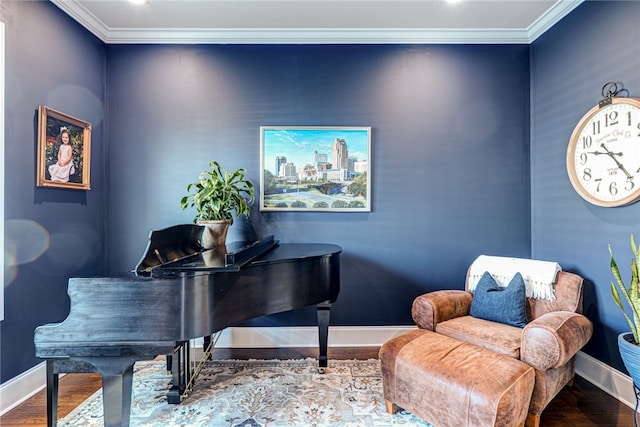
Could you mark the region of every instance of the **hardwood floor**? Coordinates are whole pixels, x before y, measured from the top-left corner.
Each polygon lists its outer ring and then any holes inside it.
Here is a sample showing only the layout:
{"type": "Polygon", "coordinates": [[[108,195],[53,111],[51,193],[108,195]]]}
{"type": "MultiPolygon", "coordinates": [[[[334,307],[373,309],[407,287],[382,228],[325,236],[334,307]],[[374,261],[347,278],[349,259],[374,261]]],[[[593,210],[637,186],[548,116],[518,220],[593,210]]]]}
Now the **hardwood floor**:
{"type": "MultiPolygon", "coordinates": [[[[577,375],[574,384],[566,387],[549,405],[542,414],[541,427],[585,427],[589,426],[610,427],[634,427],[633,410],[577,375]]],[[[101,387],[100,377],[96,374],[67,374],[60,381],[59,417],[63,417],[101,387]]],[[[0,427],[46,427],[46,393],[42,391],[0,418],[0,427]]],[[[255,358],[264,359],[293,359],[317,356],[317,350],[312,348],[266,349],[253,349],[215,349],[212,356],[216,359],[226,359],[230,358],[243,359],[255,358]]],[[[328,354],[330,359],[362,359],[377,358],[378,347],[329,348],[328,354]]]]}

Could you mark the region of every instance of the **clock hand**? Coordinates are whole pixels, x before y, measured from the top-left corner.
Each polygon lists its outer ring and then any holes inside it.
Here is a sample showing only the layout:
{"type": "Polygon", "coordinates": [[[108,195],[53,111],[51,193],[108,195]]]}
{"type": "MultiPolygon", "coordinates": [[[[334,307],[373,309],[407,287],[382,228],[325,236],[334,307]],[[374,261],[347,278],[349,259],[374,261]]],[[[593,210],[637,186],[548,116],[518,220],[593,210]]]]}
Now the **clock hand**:
{"type": "MultiPolygon", "coordinates": [[[[622,154],[621,152],[617,153],[614,153],[609,150],[604,144],[605,143],[601,143],[600,146],[607,152],[602,154],[606,154],[612,157],[617,155],[618,156],[622,156],[622,154]]],[[[615,158],[614,160],[616,160],[615,158]]]]}
{"type": "Polygon", "coordinates": [[[600,144],[600,146],[607,152],[602,154],[608,154],[614,161],[617,164],[618,168],[624,172],[628,179],[633,180],[633,177],[626,169],[617,159],[615,156],[622,156],[622,153],[614,153],[608,150],[604,144],[604,143],[600,144]]]}

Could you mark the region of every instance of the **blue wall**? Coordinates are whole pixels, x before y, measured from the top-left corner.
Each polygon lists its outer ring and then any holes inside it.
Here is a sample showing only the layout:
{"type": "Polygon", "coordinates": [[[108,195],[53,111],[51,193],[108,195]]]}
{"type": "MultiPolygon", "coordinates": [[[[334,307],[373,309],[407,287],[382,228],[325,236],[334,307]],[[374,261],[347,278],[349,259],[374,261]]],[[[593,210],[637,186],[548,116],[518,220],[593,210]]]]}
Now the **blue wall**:
{"type": "MultiPolygon", "coordinates": [[[[1,324],[2,383],[39,362],[33,355],[33,329],[39,324],[62,321],[68,309],[67,277],[115,273],[131,269],[140,258],[149,230],[192,220],[193,212],[181,212],[177,204],[186,187],[211,158],[220,160],[227,168],[246,167],[253,181],[259,183],[259,125],[352,125],[373,127],[372,213],[253,213],[252,221],[261,234],[274,234],[283,242],[318,241],[337,243],[343,247],[343,287],[332,318],[335,325],[397,325],[410,323],[409,306],[414,295],[434,289],[462,287],[466,266],[480,253],[552,259],[587,278],[586,310],[596,326],[596,335],[586,350],[604,362],[620,367],[614,336],[628,328],[610,298],[607,241],[625,258],[629,234],[640,229],[640,204],[614,209],[597,208],[584,202],[572,191],[564,166],[566,144],[574,124],[600,97],[600,88],[608,80],[623,82],[633,96],[640,96],[640,2],[586,2],[530,46],[291,45],[287,46],[105,46],[47,1],[1,1],[0,17],[6,26],[6,235],[7,259],[20,258],[6,270],[5,320],[1,324]],[[42,103],[93,123],[92,191],[35,188],[36,107],[42,103]],[[38,242],[23,238],[25,224],[28,231],[41,230],[49,237],[47,250],[33,261],[29,257],[38,242]]],[[[315,320],[312,309],[253,321],[257,324],[309,324],[315,320]]]]}
{"type": "Polygon", "coordinates": [[[602,98],[601,89],[606,82],[613,81],[623,85],[632,97],[640,97],[640,2],[588,2],[583,4],[531,45],[532,133],[531,142],[532,256],[544,259],[555,259],[567,270],[574,271],[585,277],[585,310],[595,327],[594,336],[585,351],[593,356],[622,370],[616,342],[617,333],[630,330],[611,297],[608,243],[610,242],[627,283],[630,276],[630,252],[629,237],[632,232],[640,240],[640,203],[618,208],[604,208],[591,205],[579,197],[570,184],[565,165],[567,143],[574,127],[582,116],[602,98]]]}
{"type": "Polygon", "coordinates": [[[2,383],[40,362],[34,355],[33,330],[39,325],[64,319],[68,312],[67,281],[70,276],[89,276],[104,273],[104,205],[105,191],[104,98],[106,65],[104,45],[49,2],[3,0],[0,9],[0,18],[5,24],[5,88],[5,179],[5,249],[5,319],[1,322],[0,369],[2,383]],[[37,105],[45,105],[92,123],[91,191],[36,187],[37,105]]]}
{"type": "MultiPolygon", "coordinates": [[[[343,247],[342,292],[332,311],[332,325],[410,325],[410,303],[417,294],[439,288],[462,288],[467,265],[480,253],[530,256],[529,133],[529,46],[319,46],[315,45],[243,46],[142,46],[114,45],[107,47],[110,187],[107,236],[110,272],[132,269],[143,251],[149,230],[191,221],[194,212],[180,210],[178,201],[209,160],[218,159],[227,169],[245,167],[254,183],[259,183],[260,164],[259,129],[260,125],[372,126],[372,213],[335,213],[253,212],[251,219],[261,234],[272,234],[283,242],[331,242],[343,247]]],[[[315,321],[314,310],[304,310],[251,323],[256,324],[309,324],[315,321]]]]}

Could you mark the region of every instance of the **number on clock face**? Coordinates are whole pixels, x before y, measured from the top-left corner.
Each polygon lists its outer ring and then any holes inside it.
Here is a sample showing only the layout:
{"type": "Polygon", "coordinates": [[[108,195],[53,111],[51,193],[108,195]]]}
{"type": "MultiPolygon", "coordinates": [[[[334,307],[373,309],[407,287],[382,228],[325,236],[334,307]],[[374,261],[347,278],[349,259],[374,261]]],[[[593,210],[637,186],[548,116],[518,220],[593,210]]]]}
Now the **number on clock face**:
{"type": "Polygon", "coordinates": [[[586,114],[576,128],[570,140],[567,162],[570,178],[574,187],[581,196],[592,203],[603,206],[616,206],[630,203],[640,198],[640,100],[629,98],[613,98],[611,103],[600,108],[596,107],[586,114]]]}

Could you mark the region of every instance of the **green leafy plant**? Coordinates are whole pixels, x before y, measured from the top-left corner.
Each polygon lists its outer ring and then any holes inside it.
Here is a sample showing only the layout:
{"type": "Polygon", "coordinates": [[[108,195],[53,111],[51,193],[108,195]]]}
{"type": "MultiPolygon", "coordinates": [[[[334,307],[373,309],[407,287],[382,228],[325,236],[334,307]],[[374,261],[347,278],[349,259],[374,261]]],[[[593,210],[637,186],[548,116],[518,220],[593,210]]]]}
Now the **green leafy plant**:
{"type": "Polygon", "coordinates": [[[233,223],[234,216],[250,216],[250,204],[254,202],[254,186],[246,177],[246,170],[241,168],[229,173],[216,161],[212,160],[208,163],[209,169],[200,173],[198,181],[187,185],[188,194],[180,200],[180,205],[183,210],[189,207],[194,207],[197,214],[193,222],[212,220],[228,220],[233,223]]]}
{"type": "Polygon", "coordinates": [[[640,298],[639,281],[640,259],[640,248],[636,245],[633,234],[630,236],[630,242],[633,255],[631,262],[631,279],[628,288],[625,285],[616,262],[613,255],[611,244],[609,244],[610,262],[610,267],[615,279],[615,284],[611,281],[611,291],[614,300],[622,312],[630,327],[636,344],[640,344],[640,298]],[[622,303],[618,289],[624,296],[627,303],[631,310],[631,315],[628,314],[622,303]]]}

